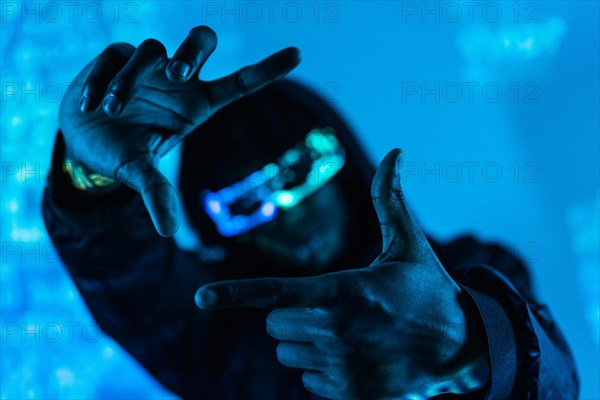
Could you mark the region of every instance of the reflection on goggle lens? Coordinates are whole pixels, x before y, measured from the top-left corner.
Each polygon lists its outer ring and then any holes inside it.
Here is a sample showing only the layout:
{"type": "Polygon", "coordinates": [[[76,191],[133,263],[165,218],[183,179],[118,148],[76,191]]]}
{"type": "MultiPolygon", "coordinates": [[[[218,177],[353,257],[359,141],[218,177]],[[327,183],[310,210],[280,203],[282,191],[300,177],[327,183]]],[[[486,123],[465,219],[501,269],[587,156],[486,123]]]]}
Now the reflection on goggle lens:
{"type": "Polygon", "coordinates": [[[215,223],[220,234],[229,237],[248,231],[275,218],[278,208],[291,208],[298,204],[321,187],[336,175],[345,163],[345,152],[335,136],[334,130],[330,127],[312,129],[303,140],[284,153],[275,163],[271,163],[240,181],[216,192],[205,192],[200,196],[206,212],[215,223]]]}

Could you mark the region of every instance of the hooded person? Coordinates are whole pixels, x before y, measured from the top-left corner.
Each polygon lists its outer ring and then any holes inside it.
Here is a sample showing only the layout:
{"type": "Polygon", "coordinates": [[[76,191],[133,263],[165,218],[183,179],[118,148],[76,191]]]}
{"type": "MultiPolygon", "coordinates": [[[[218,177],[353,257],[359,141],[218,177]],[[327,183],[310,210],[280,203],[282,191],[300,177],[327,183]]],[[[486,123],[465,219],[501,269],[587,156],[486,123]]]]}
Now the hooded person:
{"type": "MultiPolygon", "coordinates": [[[[207,292],[197,288],[221,280],[242,282],[250,278],[276,277],[307,280],[316,275],[341,276],[350,270],[388,261],[380,251],[394,245],[387,230],[382,238],[380,222],[387,201],[382,201],[376,214],[370,188],[386,187],[355,135],[338,112],[303,85],[289,80],[278,80],[221,108],[184,138],[179,175],[179,192],[184,211],[201,245],[195,252],[180,250],[173,239],[158,235],[142,195],[125,185],[107,193],[91,195],[77,186],[72,169],[62,167],[66,158],[64,133],[59,129],[53,153],[53,166],[43,198],[43,215],[51,239],[84,300],[98,324],[160,382],[182,398],[219,399],[320,399],[316,392],[331,398],[380,398],[372,394],[378,363],[356,366],[371,381],[357,383],[364,394],[350,396],[343,391],[324,392],[310,385],[302,368],[289,368],[283,365],[278,341],[265,332],[265,317],[273,315],[261,308],[199,309],[193,299],[202,307],[207,292]],[[315,167],[326,176],[293,207],[269,206],[268,218],[250,226],[248,215],[256,214],[270,197],[260,195],[227,204],[227,188],[251,187],[250,191],[238,190],[241,194],[273,189],[272,178],[285,176],[292,187],[307,182],[315,167]],[[339,158],[320,171],[314,157],[302,163],[302,155],[308,155],[307,136],[312,132],[333,136],[339,158]],[[291,149],[302,149],[288,166],[282,161],[291,149]],[[236,230],[231,229],[234,211],[244,218],[236,230]],[[210,193],[222,202],[211,205],[206,199],[210,193]],[[277,172],[269,176],[265,166],[275,166],[277,172]],[[219,219],[224,206],[229,210],[225,220],[219,219]],[[262,182],[257,170],[268,174],[262,182]]],[[[474,332],[482,342],[485,355],[486,380],[475,386],[464,380],[457,387],[439,386],[429,394],[462,393],[463,398],[546,398],[551,393],[561,393],[567,397],[577,392],[577,379],[569,349],[545,308],[536,304],[527,270],[519,260],[496,244],[483,244],[468,236],[443,245],[429,237],[429,242],[444,270],[463,289],[482,328],[474,332]]],[[[427,288],[425,276],[422,281],[428,296],[437,297],[435,285],[427,288]]],[[[244,295],[243,289],[229,290],[231,296],[244,295]]],[[[288,300],[296,297],[295,291],[285,291],[288,300]]],[[[281,301],[269,300],[278,309],[281,301]]],[[[309,291],[318,289],[310,280],[309,291]]]]}
{"type": "Polygon", "coordinates": [[[375,170],[355,136],[340,116],[322,100],[299,84],[287,79],[274,83],[253,95],[241,99],[232,107],[226,107],[215,114],[186,139],[181,156],[179,189],[186,214],[204,247],[202,253],[206,257],[210,255],[208,248],[220,248],[225,255],[225,263],[238,266],[253,276],[273,274],[277,276],[305,275],[319,273],[319,265],[328,269],[369,264],[380,252],[380,230],[370,196],[370,187],[375,170]],[[345,156],[343,163],[314,160],[298,160],[293,184],[299,185],[306,181],[320,180],[310,168],[316,165],[322,167],[322,186],[292,208],[279,208],[276,218],[246,232],[230,237],[220,234],[202,201],[203,193],[217,191],[250,177],[250,180],[267,165],[271,165],[286,152],[303,142],[310,131],[323,128],[330,129],[345,156]]]}

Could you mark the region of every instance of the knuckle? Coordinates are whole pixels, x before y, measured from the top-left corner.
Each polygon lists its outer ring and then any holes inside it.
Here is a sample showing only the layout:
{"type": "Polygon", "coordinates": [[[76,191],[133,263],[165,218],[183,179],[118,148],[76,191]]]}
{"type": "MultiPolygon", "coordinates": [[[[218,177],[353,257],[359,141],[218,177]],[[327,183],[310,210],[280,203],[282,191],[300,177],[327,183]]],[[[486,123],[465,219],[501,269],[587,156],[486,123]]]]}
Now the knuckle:
{"type": "Polygon", "coordinates": [[[128,85],[122,75],[117,75],[110,83],[108,92],[113,94],[115,96],[118,92],[121,96],[117,96],[121,99],[122,95],[127,91],[128,87],[128,85]]]}
{"type": "Polygon", "coordinates": [[[240,291],[238,286],[236,285],[230,285],[227,290],[227,295],[229,298],[232,304],[237,304],[241,296],[240,295],[240,291]]]}
{"type": "Polygon", "coordinates": [[[116,97],[121,101],[126,101],[133,93],[134,88],[136,80],[136,72],[130,69],[124,68],[119,71],[110,82],[107,93],[105,97],[112,95],[116,97]]]}
{"type": "Polygon", "coordinates": [[[374,291],[370,288],[363,288],[363,291],[360,295],[360,306],[364,311],[366,316],[367,314],[371,318],[376,318],[381,320],[390,321],[394,319],[394,310],[386,300],[387,299],[382,298],[378,291],[374,291]]]}
{"type": "Polygon", "coordinates": [[[268,306],[275,306],[283,303],[287,303],[289,296],[289,292],[288,288],[286,284],[280,281],[273,281],[273,289],[271,295],[268,299],[268,306]]]}
{"type": "Polygon", "coordinates": [[[338,344],[352,347],[363,343],[365,330],[369,330],[364,321],[354,319],[350,316],[347,316],[332,328],[332,334],[338,344]]]}
{"type": "Polygon", "coordinates": [[[326,328],[320,330],[316,333],[320,335],[326,347],[322,350],[327,350],[327,346],[340,343],[342,340],[337,329],[331,328],[326,328]]]}
{"type": "Polygon", "coordinates": [[[339,343],[345,342],[347,326],[347,322],[342,322],[338,319],[336,322],[331,324],[327,330],[329,337],[332,342],[339,343]]]}
{"type": "Polygon", "coordinates": [[[391,193],[394,199],[399,202],[404,203],[405,201],[404,193],[403,192],[400,186],[396,184],[394,184],[391,189],[391,193]]]}
{"type": "Polygon", "coordinates": [[[251,74],[253,69],[251,66],[246,66],[237,71],[235,77],[235,81],[237,89],[242,95],[246,95],[251,91],[247,84],[248,78],[251,74]]]}

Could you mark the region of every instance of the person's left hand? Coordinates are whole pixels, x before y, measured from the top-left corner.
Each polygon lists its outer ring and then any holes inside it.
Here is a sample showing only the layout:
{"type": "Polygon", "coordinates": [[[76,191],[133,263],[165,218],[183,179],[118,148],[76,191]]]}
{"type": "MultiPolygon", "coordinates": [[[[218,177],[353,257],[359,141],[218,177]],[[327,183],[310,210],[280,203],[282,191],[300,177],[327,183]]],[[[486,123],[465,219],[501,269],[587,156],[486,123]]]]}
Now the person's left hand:
{"type": "Polygon", "coordinates": [[[388,153],[379,167],[372,185],[372,196],[383,234],[383,251],[369,267],[304,278],[268,278],[219,282],[203,286],[196,294],[196,302],[200,308],[211,309],[250,307],[274,309],[267,318],[267,332],[281,342],[277,348],[277,356],[282,365],[306,370],[303,375],[304,386],[310,391],[330,399],[415,399],[428,398],[441,393],[462,393],[482,388],[489,376],[487,346],[480,317],[466,296],[444,269],[406,205],[400,183],[401,150],[397,149],[388,153]]]}

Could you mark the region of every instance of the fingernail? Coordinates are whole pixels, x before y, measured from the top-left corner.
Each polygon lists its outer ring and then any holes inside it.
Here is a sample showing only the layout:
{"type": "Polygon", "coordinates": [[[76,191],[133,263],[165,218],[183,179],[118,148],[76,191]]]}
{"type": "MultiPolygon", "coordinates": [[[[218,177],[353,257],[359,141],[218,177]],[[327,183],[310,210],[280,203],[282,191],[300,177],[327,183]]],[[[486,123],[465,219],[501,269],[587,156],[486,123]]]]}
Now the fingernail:
{"type": "Polygon", "coordinates": [[[212,306],[217,304],[217,295],[215,291],[208,289],[201,289],[196,293],[195,300],[197,306],[202,308],[212,306]]]}
{"type": "Polygon", "coordinates": [[[82,96],[79,103],[80,109],[83,112],[87,112],[89,107],[91,104],[91,100],[89,97],[83,96],[82,96]]]}
{"type": "Polygon", "coordinates": [[[122,105],[121,101],[116,98],[113,94],[109,94],[104,100],[103,103],[103,107],[106,112],[111,115],[117,115],[121,110],[123,106],[122,105]]]}
{"type": "Polygon", "coordinates": [[[179,76],[183,78],[187,77],[188,74],[191,68],[189,64],[185,62],[178,60],[171,62],[171,66],[170,68],[172,72],[179,76]]]}

